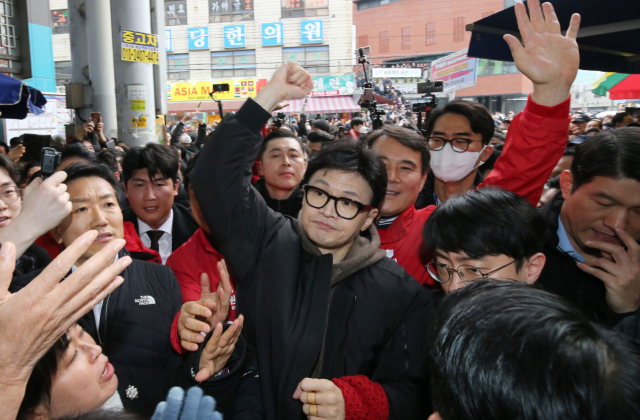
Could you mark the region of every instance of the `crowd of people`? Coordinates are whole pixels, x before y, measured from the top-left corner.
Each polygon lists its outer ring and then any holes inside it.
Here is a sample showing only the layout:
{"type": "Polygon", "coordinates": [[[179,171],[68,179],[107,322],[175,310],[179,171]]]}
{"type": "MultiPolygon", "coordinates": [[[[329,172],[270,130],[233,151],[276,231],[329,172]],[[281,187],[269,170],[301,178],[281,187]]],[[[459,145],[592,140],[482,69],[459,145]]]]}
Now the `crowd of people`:
{"type": "Polygon", "coordinates": [[[44,179],[36,162],[23,162],[24,146],[5,150],[0,159],[0,419],[220,419],[362,419],[497,420],[508,419],[640,419],[640,130],[627,115],[617,115],[588,134],[588,115],[570,113],[570,89],[579,68],[578,14],[563,36],[552,5],[533,0],[515,5],[521,37],[505,36],[519,70],[534,83],[525,110],[508,120],[471,101],[455,100],[433,110],[422,131],[390,122],[371,132],[365,119],[355,117],[348,123],[297,114],[284,123],[273,116],[289,101],[306,97],[314,87],[310,74],[296,63],[284,63],[256,96],[212,128],[199,119],[196,130],[188,129],[193,113],[171,128],[169,144],[107,147],[101,122],[86,123],[84,139],[61,146],[58,170],[44,179]]]}

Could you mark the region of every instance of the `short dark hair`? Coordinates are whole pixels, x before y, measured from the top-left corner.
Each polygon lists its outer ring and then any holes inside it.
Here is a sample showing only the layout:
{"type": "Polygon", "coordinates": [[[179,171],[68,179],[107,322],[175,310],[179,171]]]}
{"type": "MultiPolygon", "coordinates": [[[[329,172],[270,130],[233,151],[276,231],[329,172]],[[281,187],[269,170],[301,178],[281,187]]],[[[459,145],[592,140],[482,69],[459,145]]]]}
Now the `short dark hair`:
{"type": "Polygon", "coordinates": [[[0,168],[5,169],[8,175],[15,184],[19,185],[18,173],[16,165],[13,161],[6,156],[0,154],[0,168]]]}
{"type": "Polygon", "coordinates": [[[268,134],[265,138],[261,146],[258,156],[261,161],[262,157],[265,152],[267,148],[268,143],[273,140],[283,138],[290,138],[295,139],[300,146],[302,152],[302,143],[299,138],[295,134],[295,133],[287,129],[280,128],[280,129],[275,130],[268,134]]]}
{"type": "Polygon", "coordinates": [[[365,123],[364,119],[356,117],[351,119],[351,126],[352,128],[357,125],[361,125],[365,124],[365,123]]]}
{"type": "Polygon", "coordinates": [[[625,118],[630,115],[626,112],[622,111],[624,112],[619,112],[614,115],[611,121],[614,127],[621,123],[623,123],[625,118]]]}
{"type": "Polygon", "coordinates": [[[117,172],[118,170],[118,163],[116,155],[115,150],[109,149],[104,149],[99,152],[96,155],[98,162],[110,168],[112,171],[117,172]]]}
{"type": "Polygon", "coordinates": [[[386,194],[387,182],[387,176],[385,164],[377,152],[367,149],[364,144],[347,141],[338,141],[333,144],[321,150],[314,158],[310,160],[303,183],[308,183],[314,174],[321,170],[327,171],[334,170],[356,173],[363,177],[369,185],[372,191],[372,198],[371,203],[362,203],[369,204],[375,208],[379,208],[386,194]]]}
{"type": "Polygon", "coordinates": [[[57,373],[58,363],[62,358],[69,345],[69,341],[65,333],[61,338],[57,340],[54,344],[36,364],[28,380],[24,396],[15,420],[27,420],[30,413],[40,405],[50,406],[52,378],[57,373]]]}
{"type": "Polygon", "coordinates": [[[322,119],[318,119],[314,121],[312,126],[313,128],[317,128],[325,132],[330,133],[330,126],[328,122],[326,120],[322,119]]]}
{"type": "MultiPolygon", "coordinates": [[[[307,136],[309,143],[331,143],[335,140],[334,139],[332,135],[326,132],[322,131],[311,131],[307,136]]],[[[338,129],[334,131],[337,133],[338,129]]]]}
{"type": "Polygon", "coordinates": [[[421,134],[413,130],[393,125],[383,125],[382,129],[376,130],[370,133],[367,137],[367,144],[372,148],[377,140],[384,135],[393,139],[402,145],[414,151],[419,152],[421,157],[422,173],[424,174],[429,169],[430,161],[430,153],[425,139],[421,134]]]}
{"type": "Polygon", "coordinates": [[[640,389],[637,379],[640,375],[640,363],[637,353],[613,331],[592,323],[580,312],[561,298],[530,285],[516,282],[478,281],[447,296],[440,304],[431,332],[432,349],[429,353],[429,369],[433,407],[444,420],[494,420],[511,419],[528,420],[541,419],[590,420],[605,419],[628,420],[640,418],[640,389]]]}
{"type": "Polygon", "coordinates": [[[482,143],[487,146],[494,135],[495,129],[495,123],[489,111],[482,105],[478,103],[464,100],[454,100],[441,107],[437,107],[431,114],[426,127],[428,137],[433,131],[434,126],[437,119],[446,114],[456,114],[461,115],[467,118],[474,133],[478,133],[482,135],[482,143]]]}
{"type": "Polygon", "coordinates": [[[168,146],[155,143],[150,143],[142,147],[143,146],[134,147],[127,152],[122,163],[125,184],[133,177],[134,172],[143,169],[147,170],[150,179],[154,179],[158,171],[167,179],[172,179],[174,183],[178,180],[179,161],[176,155],[168,146]]]}
{"type": "Polygon", "coordinates": [[[90,177],[96,177],[101,178],[108,182],[113,188],[117,197],[120,192],[120,185],[112,170],[108,167],[102,164],[88,164],[81,162],[76,162],[63,169],[67,173],[67,177],[63,183],[67,184],[75,180],[90,177]]]}
{"type": "Polygon", "coordinates": [[[571,167],[571,173],[573,177],[573,192],[582,185],[590,182],[597,176],[613,178],[629,178],[640,181],[640,136],[640,128],[630,127],[625,127],[614,130],[604,131],[589,138],[575,147],[575,155],[571,167]]]}
{"type": "Polygon", "coordinates": [[[194,169],[200,154],[199,153],[193,155],[188,162],[186,167],[183,173],[183,185],[186,192],[188,193],[190,184],[190,174],[193,170],[194,169]]]}
{"type": "Polygon", "coordinates": [[[10,148],[6,143],[2,142],[0,142],[0,148],[1,146],[4,150],[5,152],[5,155],[9,153],[10,149],[10,148]]]}
{"type": "Polygon", "coordinates": [[[464,194],[456,195],[438,206],[427,220],[423,230],[423,237],[425,245],[434,251],[438,249],[447,252],[463,252],[472,259],[478,259],[487,256],[506,255],[516,260],[516,269],[520,270],[524,260],[539,252],[543,252],[547,227],[544,217],[523,198],[512,192],[494,187],[484,187],[464,194]]]}
{"type": "Polygon", "coordinates": [[[61,152],[61,163],[66,160],[74,158],[81,159],[90,164],[97,163],[96,155],[83,146],[81,142],[76,142],[65,145],[62,149],[61,152]]]}

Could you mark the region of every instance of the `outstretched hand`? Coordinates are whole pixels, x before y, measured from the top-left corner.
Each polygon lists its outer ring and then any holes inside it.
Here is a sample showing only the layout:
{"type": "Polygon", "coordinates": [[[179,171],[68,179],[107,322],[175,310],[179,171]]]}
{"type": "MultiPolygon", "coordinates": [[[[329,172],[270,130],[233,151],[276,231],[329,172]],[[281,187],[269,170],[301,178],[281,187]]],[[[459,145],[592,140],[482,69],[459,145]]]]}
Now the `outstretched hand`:
{"type": "Polygon", "coordinates": [[[223,329],[222,323],[219,323],[215,328],[210,338],[201,355],[199,366],[199,370],[194,379],[199,382],[205,381],[223,369],[228,361],[234,350],[242,329],[244,317],[241,314],[229,327],[226,332],[222,333],[223,329]]]}
{"type": "Polygon", "coordinates": [[[296,62],[289,62],[281,65],[279,69],[274,74],[269,82],[258,94],[254,100],[268,112],[273,112],[280,103],[287,100],[303,98],[309,94],[313,88],[313,81],[310,74],[296,62]]]}
{"type": "Polygon", "coordinates": [[[540,105],[553,106],[563,102],[569,97],[570,88],[575,79],[579,66],[579,51],[576,39],[580,23],[580,15],[574,13],[565,37],[561,32],[561,27],[553,7],[550,3],[544,3],[541,9],[539,0],[528,0],[529,16],[524,3],[515,3],[515,11],[519,29],[524,45],[514,35],[505,35],[504,38],[511,50],[517,68],[534,83],[534,90],[531,98],[540,105]]]}

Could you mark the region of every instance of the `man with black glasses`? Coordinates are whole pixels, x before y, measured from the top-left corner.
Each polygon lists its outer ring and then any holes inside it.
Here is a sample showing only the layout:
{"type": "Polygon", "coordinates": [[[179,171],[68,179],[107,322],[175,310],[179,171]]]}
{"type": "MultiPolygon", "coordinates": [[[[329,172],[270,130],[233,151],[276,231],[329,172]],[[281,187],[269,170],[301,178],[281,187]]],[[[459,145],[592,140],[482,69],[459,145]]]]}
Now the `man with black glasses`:
{"type": "Polygon", "coordinates": [[[396,263],[385,257],[374,222],[388,183],[385,167],[378,154],[352,142],[339,142],[319,152],[309,163],[305,177],[304,198],[298,220],[273,212],[250,183],[251,169],[263,141],[260,130],[280,101],[303,98],[313,87],[311,75],[296,63],[288,63],[282,66],[254,99],[248,99],[238,113],[222,122],[207,142],[190,177],[196,197],[211,233],[211,245],[223,255],[236,282],[239,311],[245,315],[244,334],[248,342],[247,358],[257,369],[247,374],[238,397],[253,403],[243,404],[243,410],[263,409],[267,419],[334,418],[425,419],[429,412],[426,359],[430,345],[426,337],[433,311],[429,294],[396,263]],[[262,395],[247,396],[247,382],[259,382],[262,395]]]}
{"type": "Polygon", "coordinates": [[[420,283],[431,288],[439,287],[426,270],[426,265],[433,256],[422,242],[421,233],[425,222],[436,207],[456,194],[463,194],[475,188],[496,185],[520,195],[535,206],[538,202],[549,175],[565,149],[569,122],[569,89],[577,73],[579,60],[578,47],[575,41],[579,24],[577,16],[572,22],[566,37],[562,35],[552,6],[548,3],[544,8],[544,19],[538,0],[528,2],[531,12],[530,20],[525,11],[518,12],[519,26],[526,48],[515,38],[507,38],[518,68],[534,82],[534,89],[524,111],[513,120],[503,154],[497,161],[491,173],[484,182],[477,168],[492,155],[493,147],[489,143],[494,135],[495,125],[490,113],[481,104],[457,100],[433,111],[427,126],[429,139],[427,144],[415,133],[402,129],[391,130],[387,127],[370,135],[368,140],[371,147],[380,151],[387,167],[388,185],[385,199],[380,210],[379,228],[382,247],[420,283]]]}
{"type": "Polygon", "coordinates": [[[502,189],[488,187],[455,196],[438,207],[427,221],[423,232],[425,245],[435,251],[435,257],[427,266],[427,270],[434,280],[441,285],[445,295],[476,281],[488,278],[513,280],[530,284],[536,282],[541,273],[546,261],[544,252],[546,222],[540,212],[524,199],[516,194],[502,189]]]}

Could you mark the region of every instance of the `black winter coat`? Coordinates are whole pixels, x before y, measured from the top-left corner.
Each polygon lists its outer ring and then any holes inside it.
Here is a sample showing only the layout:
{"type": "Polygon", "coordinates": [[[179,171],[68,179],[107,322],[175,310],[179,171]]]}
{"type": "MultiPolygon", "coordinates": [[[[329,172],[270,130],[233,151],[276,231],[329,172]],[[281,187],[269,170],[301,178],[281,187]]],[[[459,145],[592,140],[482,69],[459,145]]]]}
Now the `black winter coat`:
{"type": "MultiPolygon", "coordinates": [[[[180,356],[172,350],[170,339],[171,326],[175,316],[182,306],[182,297],[179,285],[172,271],[167,267],[134,259],[122,274],[124,283],[104,299],[98,331],[93,310],[89,312],[77,322],[90,334],[114,367],[118,380],[118,390],[125,409],[150,418],[159,402],[166,400],[169,389],[174,386],[186,388],[197,385],[201,386],[206,393],[214,396],[223,411],[230,408],[241,378],[244,353],[244,343],[239,343],[235,353],[236,359],[231,361],[231,373],[199,384],[193,378],[192,372],[197,372],[202,344],[199,351],[180,356]]],[[[40,270],[15,279],[11,285],[11,291],[16,292],[24,287],[42,271],[40,270]]],[[[128,255],[128,251],[122,250],[118,256],[128,255]]]]}
{"type": "Polygon", "coordinates": [[[600,323],[620,331],[637,344],[640,344],[639,328],[640,318],[639,311],[621,314],[613,312],[609,307],[606,301],[606,289],[602,280],[583,271],[578,267],[573,257],[558,248],[559,239],[557,234],[558,226],[558,217],[564,202],[560,191],[553,199],[548,202],[541,211],[548,224],[548,234],[544,252],[547,259],[543,270],[536,284],[540,285],[546,290],[563,297],[572,303],[593,322],[600,323]]]}
{"type": "Polygon", "coordinates": [[[236,280],[239,311],[246,315],[243,333],[247,342],[247,358],[257,357],[263,404],[267,419],[303,419],[302,405],[292,397],[298,383],[311,375],[320,353],[326,323],[327,331],[321,378],[327,379],[362,374],[382,385],[389,401],[391,419],[425,419],[431,413],[426,360],[430,345],[427,336],[433,313],[430,294],[393,261],[386,258],[349,276],[335,286],[330,308],[328,304],[333,259],[331,254],[315,256],[303,250],[296,220],[274,212],[268,208],[260,194],[251,185],[251,169],[262,142],[259,130],[271,116],[250,98],[235,116],[225,119],[207,141],[191,177],[192,184],[211,233],[212,244],[224,257],[236,280]]]}
{"type": "Polygon", "coordinates": [[[260,178],[254,185],[254,188],[260,193],[268,207],[274,211],[293,218],[297,218],[302,206],[302,202],[304,194],[302,187],[299,184],[288,199],[283,200],[279,200],[271,198],[268,192],[264,178],[260,178]]]}

